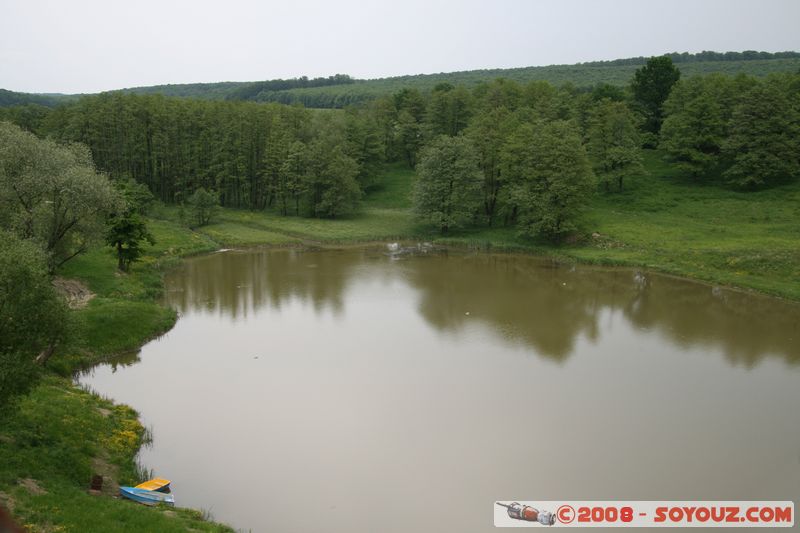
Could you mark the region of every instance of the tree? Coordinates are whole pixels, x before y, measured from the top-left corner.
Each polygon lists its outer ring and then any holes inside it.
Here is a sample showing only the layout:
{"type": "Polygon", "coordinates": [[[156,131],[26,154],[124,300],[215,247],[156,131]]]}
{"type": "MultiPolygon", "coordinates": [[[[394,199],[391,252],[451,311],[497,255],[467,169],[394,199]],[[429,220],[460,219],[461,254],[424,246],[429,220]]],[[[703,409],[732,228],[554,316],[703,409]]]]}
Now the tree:
{"type": "Polygon", "coordinates": [[[484,179],[482,188],[483,196],[483,211],[489,224],[492,226],[496,212],[498,200],[504,185],[504,177],[501,171],[500,158],[503,144],[508,135],[510,119],[508,110],[504,107],[488,108],[477,114],[465,132],[465,136],[471,140],[478,156],[478,163],[484,179]]]}
{"type": "Polygon", "coordinates": [[[377,177],[381,174],[385,160],[386,148],[381,130],[377,121],[361,110],[354,108],[348,108],[344,114],[345,124],[341,142],[346,144],[345,150],[347,155],[357,162],[358,166],[357,180],[362,191],[375,184],[377,177]]]}
{"type": "Polygon", "coordinates": [[[141,244],[143,240],[153,245],[155,241],[147,226],[143,216],[154,200],[152,193],[143,185],[130,179],[117,181],[115,185],[125,203],[114,213],[109,217],[105,243],[115,248],[118,261],[118,269],[123,272],[127,271],[132,263],[138,260],[141,254],[141,244]]]}
{"type": "Polygon", "coordinates": [[[118,261],[118,269],[124,272],[128,270],[130,265],[141,257],[141,243],[146,240],[151,245],[155,244],[155,239],[148,229],[145,221],[141,215],[134,211],[126,210],[118,214],[113,215],[110,219],[106,240],[107,244],[115,248],[118,261]]]}
{"type": "Polygon", "coordinates": [[[435,136],[441,134],[454,136],[461,132],[467,125],[471,115],[472,99],[471,94],[463,87],[454,87],[446,82],[436,86],[431,95],[426,114],[426,123],[431,136],[435,136]]]}
{"type": "Polygon", "coordinates": [[[718,163],[726,135],[727,126],[724,114],[724,106],[729,103],[722,95],[723,87],[728,85],[727,79],[717,76],[697,77],[679,81],[664,104],[665,119],[662,126],[660,145],[678,165],[696,178],[706,173],[718,163]]]}
{"type": "Polygon", "coordinates": [[[36,362],[44,363],[52,354],[57,344],[63,340],[67,331],[67,314],[65,304],[53,288],[47,269],[47,256],[34,242],[22,239],[8,231],[0,230],[0,411],[6,406],[13,397],[25,393],[33,384],[37,376],[36,362]]]}
{"type": "Polygon", "coordinates": [[[308,164],[309,170],[306,174],[306,188],[310,192],[311,208],[312,214],[317,217],[328,217],[333,218],[352,211],[356,208],[361,197],[362,192],[357,180],[358,172],[358,163],[346,154],[340,145],[333,143],[331,139],[315,141],[310,148],[308,164]]]}
{"type": "Polygon", "coordinates": [[[636,128],[634,117],[627,105],[621,102],[616,102],[605,99],[600,101],[590,113],[589,122],[587,149],[596,174],[605,185],[606,190],[609,190],[610,182],[615,181],[621,191],[624,178],[644,171],[640,146],[640,137],[636,128]]]}
{"type": "Polygon", "coordinates": [[[209,191],[202,187],[200,187],[189,197],[188,202],[193,217],[198,226],[204,226],[210,223],[213,218],[216,214],[219,208],[219,196],[217,192],[209,191]]]}
{"type": "Polygon", "coordinates": [[[672,60],[667,56],[651,57],[645,66],[636,70],[631,86],[634,100],[644,119],[643,129],[654,136],[658,135],[662,122],[662,105],[669,95],[673,85],[680,79],[680,72],[673,64],[672,60]]]}
{"type": "Polygon", "coordinates": [[[541,236],[558,242],[566,235],[578,229],[579,216],[588,203],[595,185],[592,170],[576,126],[569,121],[555,121],[547,123],[524,124],[510,137],[503,154],[503,168],[509,182],[509,203],[514,206],[522,234],[529,236],[541,236]]]}
{"type": "Polygon", "coordinates": [[[288,208],[287,204],[289,200],[293,201],[295,209],[295,215],[300,215],[300,201],[303,195],[307,193],[307,183],[306,176],[308,164],[308,159],[307,146],[300,141],[296,141],[290,146],[287,158],[281,168],[282,181],[284,185],[285,194],[280,197],[280,208],[283,215],[288,214],[288,208]]]}
{"type": "Polygon", "coordinates": [[[417,161],[417,155],[423,143],[422,132],[422,128],[419,122],[407,111],[404,110],[399,113],[395,126],[395,132],[394,136],[396,145],[398,146],[409,166],[415,166],[417,161]]]}
{"type": "Polygon", "coordinates": [[[606,98],[614,101],[621,102],[625,101],[626,97],[625,90],[621,87],[620,87],[606,83],[599,83],[592,88],[591,95],[592,100],[596,102],[606,98]]]}
{"type": "Polygon", "coordinates": [[[800,111],[797,105],[792,103],[779,85],[771,79],[760,83],[747,92],[734,110],[730,123],[730,134],[723,148],[726,154],[733,162],[725,173],[732,183],[741,187],[753,188],[765,185],[773,185],[785,179],[800,176],[800,111]]]}
{"type": "Polygon", "coordinates": [[[436,225],[442,233],[447,233],[450,229],[464,224],[474,217],[481,204],[481,192],[483,177],[478,164],[478,156],[471,142],[463,136],[458,137],[438,136],[422,152],[417,169],[418,178],[414,190],[414,210],[421,219],[436,225]]]}
{"type": "Polygon", "coordinates": [[[47,255],[48,269],[52,271],[88,249],[89,244],[102,235],[106,217],[121,201],[106,176],[96,171],[87,147],[77,144],[59,145],[50,140],[42,140],[4,121],[0,126],[0,223],[10,228],[23,239],[34,239],[42,245],[47,255]]]}

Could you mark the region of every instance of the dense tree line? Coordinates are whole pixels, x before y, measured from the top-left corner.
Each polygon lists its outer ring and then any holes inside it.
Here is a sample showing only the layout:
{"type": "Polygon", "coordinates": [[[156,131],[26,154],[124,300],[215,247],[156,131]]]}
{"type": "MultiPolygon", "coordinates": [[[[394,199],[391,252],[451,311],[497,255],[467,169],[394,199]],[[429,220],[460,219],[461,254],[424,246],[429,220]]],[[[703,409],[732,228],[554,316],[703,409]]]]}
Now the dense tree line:
{"type": "Polygon", "coordinates": [[[314,113],[300,107],[269,104],[206,101],[113,93],[83,98],[76,104],[59,108],[50,114],[42,131],[58,140],[80,142],[90,148],[97,166],[115,178],[132,179],[145,184],[159,200],[169,203],[183,203],[199,188],[216,191],[223,206],[256,209],[278,206],[285,212],[294,205],[294,212],[319,216],[338,216],[352,209],[364,188],[376,174],[385,158],[383,136],[373,116],[365,110],[354,109],[335,114],[314,113]]]}
{"type": "Polygon", "coordinates": [[[57,96],[53,96],[36,94],[15,92],[4,89],[0,89],[0,107],[6,107],[30,104],[34,104],[43,106],[52,107],[58,104],[59,100],[57,96]]]}
{"type": "MultiPolygon", "coordinates": [[[[580,90],[589,90],[598,85],[611,85],[621,88],[626,87],[637,69],[646,64],[648,58],[636,58],[607,64],[556,65],[507,69],[494,69],[386,78],[371,80],[358,80],[354,83],[321,87],[296,88],[262,93],[256,97],[256,101],[303,105],[314,108],[343,108],[349,105],[356,105],[393,94],[405,88],[414,88],[427,95],[431,93],[436,86],[444,83],[471,89],[494,79],[503,78],[524,84],[536,81],[546,81],[557,86],[572,84],[580,90]]],[[[796,72],[800,69],[800,57],[787,52],[785,57],[780,53],[766,60],[755,57],[750,59],[732,58],[717,61],[680,59],[684,54],[672,54],[667,56],[678,65],[684,76],[695,76],[716,73],[734,76],[741,74],[759,77],[765,77],[773,73],[796,72]]]]}
{"type": "Polygon", "coordinates": [[[677,164],[698,180],[713,180],[721,177],[733,185],[745,188],[774,185],[800,176],[800,75],[772,75],[762,80],[745,76],[731,77],[716,75],[686,79],[677,83],[664,103],[665,120],[661,132],[660,144],[677,164]]]}
{"type": "MultiPolygon", "coordinates": [[[[482,182],[472,195],[475,173],[468,171],[465,194],[456,211],[439,210],[442,231],[465,223],[517,225],[523,233],[560,239],[576,229],[576,216],[599,181],[601,191],[619,190],[642,172],[641,146],[659,146],[696,177],[722,174],[739,186],[768,185],[797,174],[798,75],[772,76],[762,80],[746,76],[683,77],[668,57],[653,58],[637,72],[626,89],[602,83],[589,90],[539,81],[524,84],[501,79],[468,88],[440,82],[427,94],[410,87],[339,112],[312,111],[299,106],[180,99],[113,93],[91,96],[41,115],[33,109],[18,113],[18,123],[28,122],[32,130],[60,141],[76,141],[89,146],[96,165],[116,179],[132,179],[146,185],[158,199],[168,203],[186,204],[199,189],[215,195],[223,206],[254,209],[272,209],[284,215],[335,217],[352,212],[376,180],[385,161],[402,161],[420,169],[420,176],[447,175],[444,160],[464,170],[476,165],[482,182]],[[464,138],[454,145],[441,138],[464,138]]],[[[416,200],[431,205],[452,199],[440,198],[428,203],[426,186],[417,187],[416,200]]]]}
{"type": "MultiPolygon", "coordinates": [[[[697,53],[681,52],[673,52],[665,54],[661,57],[669,57],[673,63],[688,63],[701,62],[766,60],[777,59],[791,59],[800,58],[800,52],[790,51],[770,53],[770,52],[747,50],[749,51],[737,52],[732,51],[726,52],[704,51],[697,53]]],[[[641,66],[646,64],[650,58],[643,56],[638,57],[601,61],[584,62],[580,65],[589,66],[610,66],[633,65],[641,66]]]]}
{"type": "MultiPolygon", "coordinates": [[[[599,84],[609,84],[621,87],[627,85],[635,70],[648,62],[646,56],[616,60],[588,62],[571,65],[556,65],[502,69],[488,69],[420,75],[410,75],[368,80],[355,79],[343,74],[311,79],[306,77],[284,80],[272,80],[253,82],[231,82],[172,84],[122,89],[123,92],[138,94],[156,94],[212,100],[237,100],[299,104],[314,108],[343,108],[390,95],[404,88],[414,88],[426,94],[442,83],[471,88],[497,78],[503,78],[523,83],[535,81],[547,81],[555,85],[572,84],[585,90],[599,84]]],[[[665,55],[678,65],[685,76],[704,75],[714,73],[733,75],[744,74],[761,77],[780,72],[797,72],[800,67],[800,52],[719,52],[705,51],[695,54],[674,52],[665,55]]],[[[82,95],[37,95],[0,90],[0,107],[30,103],[52,106],[73,101],[82,95]]]]}
{"type": "Polygon", "coordinates": [[[229,100],[239,100],[270,101],[266,95],[290,89],[318,87],[324,87],[338,85],[345,85],[354,83],[357,81],[346,74],[336,74],[336,75],[325,77],[321,77],[310,79],[306,76],[286,80],[282,79],[270,80],[259,82],[248,83],[231,91],[225,98],[229,100]]]}

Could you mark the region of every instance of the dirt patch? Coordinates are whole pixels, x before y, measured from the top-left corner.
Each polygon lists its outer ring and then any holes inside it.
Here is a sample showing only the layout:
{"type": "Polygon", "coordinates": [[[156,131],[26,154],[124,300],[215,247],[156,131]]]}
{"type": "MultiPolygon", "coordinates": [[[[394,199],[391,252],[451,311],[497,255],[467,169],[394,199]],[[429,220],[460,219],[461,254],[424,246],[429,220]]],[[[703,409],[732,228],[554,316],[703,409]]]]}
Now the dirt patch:
{"type": "Polygon", "coordinates": [[[96,409],[103,417],[107,417],[111,415],[112,411],[111,410],[99,407],[96,408],[96,409]]]}
{"type": "Polygon", "coordinates": [[[166,516],[170,518],[175,518],[178,516],[176,512],[174,511],[168,510],[166,510],[162,513],[166,516]]]}
{"type": "Polygon", "coordinates": [[[118,472],[118,468],[100,457],[94,457],[92,460],[92,473],[102,476],[103,480],[102,491],[101,489],[102,494],[114,496],[119,493],[119,486],[116,480],[118,472]]]}
{"type": "Polygon", "coordinates": [[[69,307],[73,309],[83,308],[87,305],[89,301],[95,297],[95,293],[91,292],[84,284],[77,280],[55,277],[52,282],[57,291],[65,298],[69,307]]]}
{"type": "Polygon", "coordinates": [[[37,481],[31,478],[26,478],[18,480],[18,484],[24,488],[33,495],[42,495],[47,493],[47,491],[41,487],[39,485],[37,481]]]}
{"type": "Polygon", "coordinates": [[[0,492],[0,506],[6,509],[9,513],[13,513],[15,505],[14,499],[9,495],[1,491],[0,492]]]}
{"type": "Polygon", "coordinates": [[[14,438],[3,434],[0,434],[0,442],[3,443],[8,444],[12,444],[15,442],[14,438]]]}

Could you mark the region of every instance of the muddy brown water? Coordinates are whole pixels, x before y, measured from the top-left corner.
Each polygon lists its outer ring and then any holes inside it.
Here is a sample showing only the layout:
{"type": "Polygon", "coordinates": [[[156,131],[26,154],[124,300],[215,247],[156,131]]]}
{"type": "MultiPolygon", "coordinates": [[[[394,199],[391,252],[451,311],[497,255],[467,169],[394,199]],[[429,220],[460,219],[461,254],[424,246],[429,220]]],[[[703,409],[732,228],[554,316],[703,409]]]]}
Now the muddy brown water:
{"type": "Polygon", "coordinates": [[[559,265],[535,257],[445,252],[397,255],[379,247],[363,249],[230,251],[187,260],[167,278],[167,301],[181,312],[175,329],[133,355],[100,365],[79,378],[84,385],[136,408],[153,431],[154,445],[142,451],[142,463],[171,480],[178,505],[210,510],[215,518],[241,529],[262,532],[476,532],[491,531],[495,500],[798,500],[800,489],[800,305],[645,272],[559,265]]]}

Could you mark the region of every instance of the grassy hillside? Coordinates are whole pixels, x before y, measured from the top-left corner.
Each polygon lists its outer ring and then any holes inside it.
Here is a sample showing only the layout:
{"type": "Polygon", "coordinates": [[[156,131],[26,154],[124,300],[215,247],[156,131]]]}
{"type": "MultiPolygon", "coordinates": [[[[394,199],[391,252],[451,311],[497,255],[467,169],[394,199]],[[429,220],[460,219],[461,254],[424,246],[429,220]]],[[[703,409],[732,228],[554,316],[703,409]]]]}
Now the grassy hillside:
{"type": "Polygon", "coordinates": [[[7,107],[34,104],[40,105],[48,107],[52,107],[63,101],[64,96],[56,95],[49,95],[25,93],[0,89],[0,107],[7,107]]]}
{"type": "MultiPolygon", "coordinates": [[[[309,107],[341,107],[393,93],[405,87],[426,91],[432,89],[437,83],[447,82],[451,84],[471,86],[498,78],[505,78],[520,82],[543,80],[557,85],[571,83],[578,87],[589,87],[601,83],[606,83],[619,86],[627,85],[641,64],[610,65],[578,64],[520,68],[483,70],[395,77],[371,80],[360,80],[353,84],[260,93],[255,99],[259,101],[274,101],[284,103],[300,102],[309,107]]],[[[800,70],[800,58],[761,60],[686,62],[677,65],[684,76],[714,73],[734,75],[742,73],[757,76],[765,76],[771,73],[800,70]]]]}

